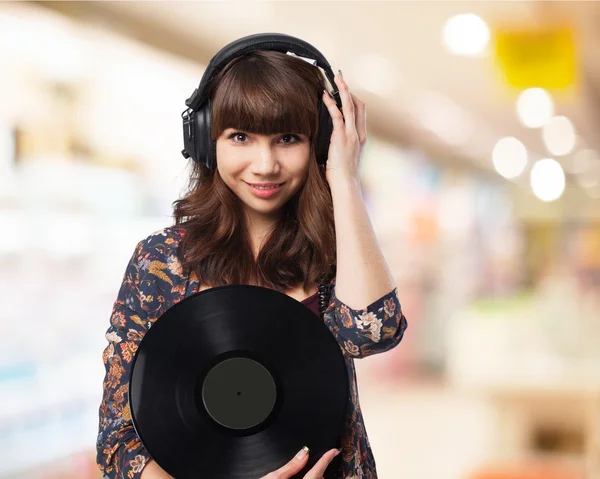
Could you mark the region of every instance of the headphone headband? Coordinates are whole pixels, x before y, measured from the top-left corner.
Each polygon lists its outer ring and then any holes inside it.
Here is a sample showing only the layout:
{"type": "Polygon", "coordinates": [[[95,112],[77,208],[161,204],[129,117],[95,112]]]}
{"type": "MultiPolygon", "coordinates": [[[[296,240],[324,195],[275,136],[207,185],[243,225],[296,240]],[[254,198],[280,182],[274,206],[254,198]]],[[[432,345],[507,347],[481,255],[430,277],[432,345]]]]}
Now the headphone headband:
{"type": "Polygon", "coordinates": [[[217,70],[235,58],[253,51],[262,50],[278,51],[284,53],[290,51],[300,56],[307,56],[313,58],[324,71],[331,85],[335,86],[333,73],[329,63],[320,51],[305,41],[289,35],[277,33],[263,33],[250,35],[234,41],[222,48],[211,60],[204,73],[199,86],[184,103],[195,112],[206,99],[205,90],[206,85],[213,77],[217,70]]]}

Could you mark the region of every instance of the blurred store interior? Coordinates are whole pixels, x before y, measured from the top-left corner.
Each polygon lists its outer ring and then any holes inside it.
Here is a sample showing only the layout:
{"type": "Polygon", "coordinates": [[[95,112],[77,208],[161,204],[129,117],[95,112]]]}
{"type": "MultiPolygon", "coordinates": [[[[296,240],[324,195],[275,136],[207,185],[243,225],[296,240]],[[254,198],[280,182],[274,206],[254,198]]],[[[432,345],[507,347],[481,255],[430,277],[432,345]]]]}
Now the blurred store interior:
{"type": "Polygon", "coordinates": [[[103,374],[102,354],[110,314],[126,264],[137,241],[172,223],[171,206],[186,185],[187,164],[182,155],[181,113],[211,57],[228,42],[251,33],[280,32],[300,37],[315,45],[344,76],[354,93],[368,105],[368,139],[361,171],[363,192],[380,244],[396,280],[409,328],[402,343],[393,351],[356,361],[363,414],[381,479],[569,479],[600,478],[600,104],[600,2],[368,2],[178,2],[1,2],[0,9],[0,274],[2,342],[0,349],[0,479],[101,478],[94,457],[103,374]]]}

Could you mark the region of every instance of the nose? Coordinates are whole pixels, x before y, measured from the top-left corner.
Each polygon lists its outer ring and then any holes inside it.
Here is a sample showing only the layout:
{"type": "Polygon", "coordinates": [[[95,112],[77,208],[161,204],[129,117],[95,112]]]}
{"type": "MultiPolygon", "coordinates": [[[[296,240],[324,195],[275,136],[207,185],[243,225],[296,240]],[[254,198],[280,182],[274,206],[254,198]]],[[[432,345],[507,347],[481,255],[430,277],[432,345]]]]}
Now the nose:
{"type": "Polygon", "coordinates": [[[275,149],[267,142],[267,143],[260,145],[256,150],[256,155],[252,162],[251,170],[254,175],[267,177],[276,175],[279,171],[280,166],[275,149]]]}

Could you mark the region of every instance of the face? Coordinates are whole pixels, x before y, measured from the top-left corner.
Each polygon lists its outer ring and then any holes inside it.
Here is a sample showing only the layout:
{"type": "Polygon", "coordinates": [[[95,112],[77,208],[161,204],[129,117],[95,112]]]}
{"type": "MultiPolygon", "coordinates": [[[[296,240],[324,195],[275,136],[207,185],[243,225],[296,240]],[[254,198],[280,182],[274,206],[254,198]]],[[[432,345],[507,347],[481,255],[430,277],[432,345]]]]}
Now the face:
{"type": "Polygon", "coordinates": [[[270,135],[258,135],[231,128],[227,128],[216,141],[217,161],[217,168],[221,177],[229,188],[240,198],[251,218],[274,221],[279,217],[284,206],[299,190],[306,180],[310,157],[310,141],[307,136],[295,133],[282,133],[270,135]]]}

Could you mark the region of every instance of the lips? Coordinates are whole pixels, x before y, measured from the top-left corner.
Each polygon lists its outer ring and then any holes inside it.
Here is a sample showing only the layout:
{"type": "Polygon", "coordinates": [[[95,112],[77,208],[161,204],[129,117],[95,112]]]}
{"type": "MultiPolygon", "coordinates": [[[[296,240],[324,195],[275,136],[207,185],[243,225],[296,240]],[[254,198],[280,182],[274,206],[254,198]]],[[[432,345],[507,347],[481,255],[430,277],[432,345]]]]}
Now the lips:
{"type": "Polygon", "coordinates": [[[285,183],[271,183],[253,184],[247,183],[250,189],[254,195],[260,198],[266,199],[271,197],[277,194],[281,190],[281,186],[285,183]],[[272,186],[265,186],[270,185],[272,186]]]}

